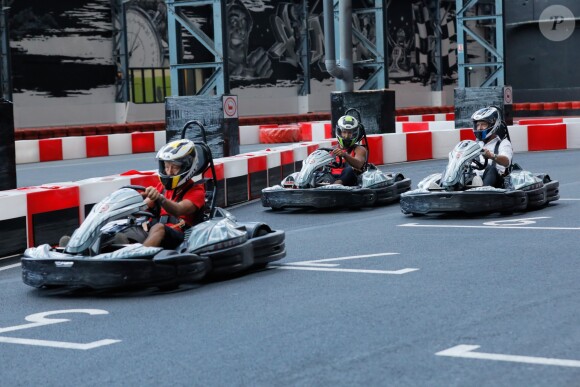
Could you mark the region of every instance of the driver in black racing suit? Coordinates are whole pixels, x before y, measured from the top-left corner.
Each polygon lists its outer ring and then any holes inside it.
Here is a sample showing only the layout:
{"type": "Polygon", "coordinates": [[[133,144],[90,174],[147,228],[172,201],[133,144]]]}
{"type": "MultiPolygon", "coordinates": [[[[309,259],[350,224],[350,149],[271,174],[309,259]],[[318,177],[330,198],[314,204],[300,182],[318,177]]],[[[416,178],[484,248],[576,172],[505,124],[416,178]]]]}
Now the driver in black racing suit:
{"type": "Polygon", "coordinates": [[[357,143],[361,140],[363,132],[362,126],[357,119],[350,115],[344,115],[338,119],[336,130],[336,136],[339,146],[330,153],[336,157],[335,167],[332,168],[331,173],[336,179],[334,184],[353,186],[358,185],[358,175],[364,171],[367,161],[367,148],[357,143]]]}
{"type": "Polygon", "coordinates": [[[490,106],[485,108],[478,110],[472,115],[474,135],[483,147],[485,153],[482,155],[484,159],[488,159],[488,165],[484,171],[477,170],[476,174],[482,179],[481,184],[485,186],[490,186],[498,188],[503,188],[503,178],[507,169],[511,164],[513,156],[513,149],[508,136],[507,126],[501,117],[500,111],[495,106],[490,106]]]}

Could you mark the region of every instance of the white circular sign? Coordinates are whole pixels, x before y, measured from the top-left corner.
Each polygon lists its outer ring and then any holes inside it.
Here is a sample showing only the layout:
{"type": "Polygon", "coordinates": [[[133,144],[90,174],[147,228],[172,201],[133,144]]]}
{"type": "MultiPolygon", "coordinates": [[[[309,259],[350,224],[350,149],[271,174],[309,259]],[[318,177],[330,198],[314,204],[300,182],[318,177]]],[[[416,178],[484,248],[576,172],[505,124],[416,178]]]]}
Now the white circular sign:
{"type": "Polygon", "coordinates": [[[504,88],[504,104],[509,105],[513,103],[513,92],[512,87],[508,86],[504,88]]]}
{"type": "Polygon", "coordinates": [[[224,113],[226,117],[231,118],[236,117],[237,115],[237,102],[235,97],[225,97],[223,104],[224,106],[224,113]]]}
{"type": "Polygon", "coordinates": [[[575,19],[574,15],[569,8],[561,5],[553,5],[546,8],[541,14],[539,20],[539,27],[542,34],[548,39],[552,41],[562,41],[568,38],[573,34],[575,27],[575,19]]]}

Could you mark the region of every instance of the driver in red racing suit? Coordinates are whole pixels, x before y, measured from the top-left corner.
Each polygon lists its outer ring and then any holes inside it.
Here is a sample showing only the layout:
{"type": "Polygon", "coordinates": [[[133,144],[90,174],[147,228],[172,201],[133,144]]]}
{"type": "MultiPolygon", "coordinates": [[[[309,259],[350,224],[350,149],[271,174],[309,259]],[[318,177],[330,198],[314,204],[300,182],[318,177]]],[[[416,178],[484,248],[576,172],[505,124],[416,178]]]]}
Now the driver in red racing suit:
{"type": "Polygon", "coordinates": [[[158,152],[156,157],[159,162],[159,182],[156,187],[148,186],[143,195],[149,207],[160,206],[160,212],[159,219],[154,221],[147,238],[143,243],[144,246],[160,246],[167,249],[174,249],[184,241],[184,231],[201,221],[205,204],[205,188],[203,184],[197,184],[191,179],[196,171],[197,157],[194,143],[189,140],[183,139],[168,143],[158,152]]]}
{"type": "Polygon", "coordinates": [[[335,167],[330,170],[332,174],[336,179],[334,184],[338,184],[350,186],[354,186],[358,185],[358,175],[364,171],[367,160],[367,148],[357,143],[361,140],[362,132],[361,125],[355,117],[346,115],[339,118],[336,129],[336,136],[339,146],[330,153],[336,157],[335,167]]]}

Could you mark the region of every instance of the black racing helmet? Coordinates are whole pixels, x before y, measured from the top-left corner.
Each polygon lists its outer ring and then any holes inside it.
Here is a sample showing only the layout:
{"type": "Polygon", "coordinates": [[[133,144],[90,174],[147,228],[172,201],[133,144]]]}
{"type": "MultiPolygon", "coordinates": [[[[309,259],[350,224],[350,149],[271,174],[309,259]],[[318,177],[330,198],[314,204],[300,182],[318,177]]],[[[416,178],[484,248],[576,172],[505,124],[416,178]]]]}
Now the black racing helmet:
{"type": "Polygon", "coordinates": [[[190,140],[183,139],[170,142],[161,148],[156,155],[159,165],[158,173],[160,181],[167,190],[172,190],[183,185],[193,177],[197,163],[197,154],[195,144],[190,140]],[[165,162],[170,162],[179,165],[180,169],[178,175],[167,175],[165,172],[165,162]]]}

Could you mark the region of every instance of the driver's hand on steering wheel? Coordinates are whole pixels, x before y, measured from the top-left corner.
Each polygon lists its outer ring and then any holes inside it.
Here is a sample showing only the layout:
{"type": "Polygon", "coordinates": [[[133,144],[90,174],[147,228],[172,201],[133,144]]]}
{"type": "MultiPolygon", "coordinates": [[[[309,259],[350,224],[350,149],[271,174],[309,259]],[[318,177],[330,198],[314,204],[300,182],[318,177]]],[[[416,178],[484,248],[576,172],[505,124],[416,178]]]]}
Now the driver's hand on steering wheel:
{"type": "Polygon", "coordinates": [[[155,201],[159,198],[161,194],[160,193],[155,187],[150,186],[148,187],[147,187],[143,193],[143,197],[148,199],[154,202],[155,201]]]}
{"type": "Polygon", "coordinates": [[[483,156],[487,159],[493,159],[494,155],[495,156],[489,149],[485,149],[483,156]]]}
{"type": "Polygon", "coordinates": [[[346,151],[340,148],[334,148],[331,153],[334,156],[344,157],[347,153],[346,151]]]}

